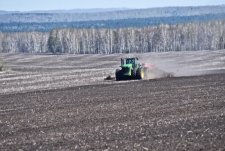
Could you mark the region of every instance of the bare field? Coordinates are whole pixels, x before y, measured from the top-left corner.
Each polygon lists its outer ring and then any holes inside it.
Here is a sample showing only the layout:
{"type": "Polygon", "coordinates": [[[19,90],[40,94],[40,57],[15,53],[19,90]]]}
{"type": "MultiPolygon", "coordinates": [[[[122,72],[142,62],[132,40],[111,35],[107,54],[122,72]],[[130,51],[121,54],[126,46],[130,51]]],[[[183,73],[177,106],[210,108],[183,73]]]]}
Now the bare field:
{"type": "MultiPolygon", "coordinates": [[[[140,54],[125,54],[103,55],[43,55],[21,54],[0,54],[4,61],[4,65],[6,66],[6,71],[0,74],[0,94],[5,94],[38,90],[54,89],[84,85],[103,84],[108,84],[115,83],[115,81],[104,81],[103,79],[109,75],[114,76],[115,69],[120,67],[120,58],[129,56],[133,57],[136,56],[140,58],[141,62],[154,64],[156,68],[166,72],[173,73],[175,77],[188,76],[217,73],[225,73],[225,50],[220,51],[209,51],[187,52],[152,53],[140,54]]],[[[151,78],[161,78],[159,74],[148,76],[151,78]]]]}
{"type": "Polygon", "coordinates": [[[138,56],[145,62],[149,62],[154,64],[161,70],[174,73],[175,77],[171,78],[167,78],[137,81],[124,81],[120,82],[102,80],[108,75],[113,75],[116,67],[119,66],[119,58],[127,55],[80,55],[76,56],[64,55],[36,55],[14,54],[1,54],[4,60],[7,70],[0,74],[0,150],[121,150],[225,150],[225,76],[224,72],[225,62],[225,51],[213,51],[215,52],[203,51],[205,52],[165,53],[159,54],[155,53],[147,54],[131,54],[134,56],[138,56]]]}

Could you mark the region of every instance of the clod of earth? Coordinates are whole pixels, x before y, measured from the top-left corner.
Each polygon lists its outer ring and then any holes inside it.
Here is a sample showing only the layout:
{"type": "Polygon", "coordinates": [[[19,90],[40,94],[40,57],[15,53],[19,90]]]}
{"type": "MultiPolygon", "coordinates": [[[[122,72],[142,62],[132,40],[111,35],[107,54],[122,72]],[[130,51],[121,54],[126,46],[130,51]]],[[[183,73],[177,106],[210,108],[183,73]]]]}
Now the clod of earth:
{"type": "Polygon", "coordinates": [[[103,80],[115,80],[115,77],[113,77],[110,75],[108,76],[103,80]]]}

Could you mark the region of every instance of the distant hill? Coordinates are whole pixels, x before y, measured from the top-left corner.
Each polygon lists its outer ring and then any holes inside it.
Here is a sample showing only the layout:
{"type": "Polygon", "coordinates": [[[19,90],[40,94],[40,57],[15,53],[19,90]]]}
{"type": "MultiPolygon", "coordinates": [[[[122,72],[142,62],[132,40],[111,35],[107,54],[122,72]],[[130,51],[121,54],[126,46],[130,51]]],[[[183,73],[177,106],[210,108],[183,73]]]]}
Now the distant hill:
{"type": "Polygon", "coordinates": [[[210,21],[215,20],[225,20],[225,4],[220,6],[210,6],[188,7],[170,7],[160,8],[138,9],[131,9],[121,8],[117,9],[113,8],[105,9],[85,9],[63,10],[39,11],[17,12],[0,11],[0,32],[13,32],[36,31],[47,32],[54,29],[69,28],[117,28],[138,27],[153,26],[163,24],[170,24],[170,25],[183,23],[196,22],[210,21]]]}
{"type": "Polygon", "coordinates": [[[2,14],[9,13],[7,11],[0,10],[0,14],[2,14]]]}
{"type": "Polygon", "coordinates": [[[119,11],[130,10],[127,8],[96,8],[92,9],[80,9],[64,10],[54,10],[38,11],[30,11],[25,13],[57,13],[55,14],[60,13],[93,13],[108,12],[119,11]]]}
{"type": "Polygon", "coordinates": [[[108,20],[128,19],[133,18],[140,18],[161,17],[184,16],[206,15],[207,14],[218,14],[225,13],[225,5],[220,5],[222,6],[210,6],[188,7],[168,7],[160,8],[138,9],[91,9],[87,10],[83,9],[68,10],[42,11],[19,12],[11,12],[1,11],[0,14],[0,23],[9,23],[13,22],[26,23],[37,23],[60,22],[70,22],[85,21],[108,20]]]}
{"type": "Polygon", "coordinates": [[[162,17],[140,18],[123,19],[115,20],[104,20],[90,21],[68,22],[59,22],[37,23],[16,23],[18,22],[10,23],[0,23],[0,31],[5,32],[18,32],[31,31],[35,31],[48,32],[54,29],[71,28],[75,28],[79,29],[84,28],[115,28],[113,29],[119,28],[136,27],[141,28],[147,26],[157,26],[161,24],[166,24],[170,25],[186,23],[197,22],[209,21],[218,20],[225,20],[225,13],[221,14],[213,14],[190,16],[182,16],[162,17]]]}

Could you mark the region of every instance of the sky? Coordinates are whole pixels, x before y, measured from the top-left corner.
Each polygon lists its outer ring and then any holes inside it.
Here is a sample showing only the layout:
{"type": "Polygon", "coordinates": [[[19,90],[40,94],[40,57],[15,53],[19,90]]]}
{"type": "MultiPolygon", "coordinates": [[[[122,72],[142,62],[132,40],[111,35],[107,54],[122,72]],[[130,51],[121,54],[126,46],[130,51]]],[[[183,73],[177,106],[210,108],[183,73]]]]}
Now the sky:
{"type": "Polygon", "coordinates": [[[225,4],[225,0],[0,0],[0,10],[15,11],[20,11],[41,10],[56,10],[79,9],[100,8],[149,8],[155,7],[176,6],[192,6],[213,5],[218,5],[225,4]]]}

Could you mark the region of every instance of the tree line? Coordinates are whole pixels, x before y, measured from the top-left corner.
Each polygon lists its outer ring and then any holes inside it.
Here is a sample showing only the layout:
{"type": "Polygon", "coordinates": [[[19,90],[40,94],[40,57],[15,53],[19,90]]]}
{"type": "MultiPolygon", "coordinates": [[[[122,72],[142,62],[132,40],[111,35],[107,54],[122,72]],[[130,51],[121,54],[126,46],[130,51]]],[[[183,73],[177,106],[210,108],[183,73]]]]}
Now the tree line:
{"type": "Polygon", "coordinates": [[[150,26],[138,28],[132,27],[112,29],[114,28],[99,28],[77,29],[55,29],[49,32],[14,32],[4,33],[0,32],[0,52],[13,52],[36,53],[61,53],[84,54],[100,54],[123,53],[132,53],[136,52],[140,53],[151,52],[183,51],[202,50],[208,50],[225,49],[225,21],[221,20],[219,21],[199,22],[174,25],[167,25],[167,24],[156,26],[150,26]]]}

